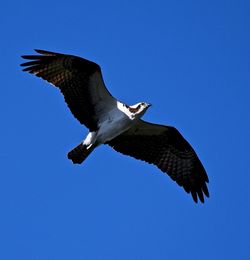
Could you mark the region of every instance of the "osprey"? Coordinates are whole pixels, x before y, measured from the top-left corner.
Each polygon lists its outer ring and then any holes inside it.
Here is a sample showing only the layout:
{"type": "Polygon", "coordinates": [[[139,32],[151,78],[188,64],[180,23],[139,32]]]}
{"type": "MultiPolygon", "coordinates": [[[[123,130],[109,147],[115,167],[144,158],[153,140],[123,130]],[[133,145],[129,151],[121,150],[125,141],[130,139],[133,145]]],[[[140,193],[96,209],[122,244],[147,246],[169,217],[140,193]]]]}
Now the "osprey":
{"type": "Polygon", "coordinates": [[[34,50],[41,55],[25,55],[21,58],[31,60],[20,65],[25,67],[23,70],[42,78],[60,89],[71,112],[79,121],[89,129],[89,133],[81,143],[68,153],[68,158],[74,163],[81,164],[95,148],[102,144],[107,144],[120,153],[124,154],[157,166],[161,171],[166,173],[178,184],[183,187],[186,192],[191,194],[195,202],[199,201],[204,202],[204,194],[209,198],[209,193],[207,187],[208,177],[204,168],[198,157],[192,147],[174,127],[155,124],[143,121],[141,118],[150,106],[150,104],[143,102],[130,106],[123,103],[114,98],[106,88],[103,80],[100,66],[93,62],[80,57],[41,50],[34,50]]]}

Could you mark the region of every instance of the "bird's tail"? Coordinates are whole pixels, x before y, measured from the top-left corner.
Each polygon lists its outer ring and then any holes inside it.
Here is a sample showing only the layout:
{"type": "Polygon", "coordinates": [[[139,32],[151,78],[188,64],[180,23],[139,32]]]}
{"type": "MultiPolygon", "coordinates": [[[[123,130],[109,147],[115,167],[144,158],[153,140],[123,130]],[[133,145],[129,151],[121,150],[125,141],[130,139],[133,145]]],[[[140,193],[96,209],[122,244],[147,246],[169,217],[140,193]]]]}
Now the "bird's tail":
{"type": "Polygon", "coordinates": [[[73,160],[71,161],[75,164],[81,164],[89,155],[94,149],[95,148],[94,146],[87,149],[87,146],[82,143],[81,143],[72,150],[68,153],[68,159],[73,160]]]}

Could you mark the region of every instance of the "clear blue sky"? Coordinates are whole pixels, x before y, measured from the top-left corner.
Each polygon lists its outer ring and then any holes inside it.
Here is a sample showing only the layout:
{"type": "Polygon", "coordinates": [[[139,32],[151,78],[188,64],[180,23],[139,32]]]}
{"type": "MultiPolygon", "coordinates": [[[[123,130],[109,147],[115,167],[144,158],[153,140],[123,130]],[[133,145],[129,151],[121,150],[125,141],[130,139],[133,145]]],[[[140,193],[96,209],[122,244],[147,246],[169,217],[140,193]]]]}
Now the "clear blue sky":
{"type": "Polygon", "coordinates": [[[249,175],[250,89],[249,67],[250,49],[250,2],[221,0],[197,1],[107,1],[17,1],[6,1],[1,4],[0,19],[1,94],[0,99],[1,122],[0,227],[0,259],[9,260],[76,260],[128,260],[181,259],[204,260],[219,259],[236,260],[250,259],[250,179],[249,175]],[[37,78],[21,71],[19,65],[22,61],[20,55],[33,53],[33,48],[76,54],[101,64],[106,84],[113,95],[129,104],[144,101],[154,104],[143,119],[158,123],[172,125],[178,128],[198,153],[208,173],[210,180],[209,188],[211,196],[204,205],[193,203],[192,199],[167,176],[152,166],[119,154],[104,146],[97,149],[82,166],[74,166],[66,157],[67,153],[85,137],[87,130],[76,121],[67,108],[59,91],[37,78]]]}

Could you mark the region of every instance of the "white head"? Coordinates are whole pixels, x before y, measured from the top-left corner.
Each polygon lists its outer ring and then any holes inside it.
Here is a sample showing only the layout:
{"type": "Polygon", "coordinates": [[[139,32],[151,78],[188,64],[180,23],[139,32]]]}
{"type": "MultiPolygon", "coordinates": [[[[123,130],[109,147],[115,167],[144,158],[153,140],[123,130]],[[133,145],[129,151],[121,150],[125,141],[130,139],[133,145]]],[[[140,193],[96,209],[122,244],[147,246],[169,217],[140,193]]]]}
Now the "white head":
{"type": "Polygon", "coordinates": [[[127,107],[130,112],[133,113],[133,117],[137,117],[138,118],[142,117],[147,110],[147,109],[152,105],[145,102],[141,102],[134,105],[130,106],[127,107]]]}

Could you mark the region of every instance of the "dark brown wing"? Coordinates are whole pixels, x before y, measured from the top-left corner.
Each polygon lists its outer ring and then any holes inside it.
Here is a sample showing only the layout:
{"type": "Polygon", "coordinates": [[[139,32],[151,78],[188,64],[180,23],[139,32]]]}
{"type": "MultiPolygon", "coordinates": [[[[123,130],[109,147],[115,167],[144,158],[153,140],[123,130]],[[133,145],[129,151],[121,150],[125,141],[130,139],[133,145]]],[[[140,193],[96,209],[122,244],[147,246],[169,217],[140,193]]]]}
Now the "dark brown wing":
{"type": "Polygon", "coordinates": [[[42,55],[26,55],[21,57],[32,61],[30,61],[20,65],[25,67],[22,71],[26,71],[44,79],[60,89],[72,113],[78,120],[92,131],[95,131],[98,127],[98,121],[112,106],[116,105],[116,101],[107,90],[103,81],[100,67],[95,63],[79,57],[40,50],[35,51],[42,55]]]}
{"type": "Polygon", "coordinates": [[[153,124],[140,120],[136,126],[112,140],[112,141],[108,143],[111,147],[117,151],[122,153],[155,165],[161,170],[166,173],[175,181],[184,188],[187,193],[191,193],[194,200],[196,203],[198,201],[197,194],[201,202],[204,202],[204,194],[209,198],[209,194],[206,183],[208,183],[208,177],[204,168],[192,147],[174,127],[165,126],[153,124]]]}

